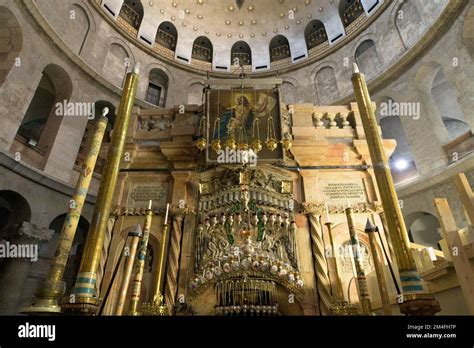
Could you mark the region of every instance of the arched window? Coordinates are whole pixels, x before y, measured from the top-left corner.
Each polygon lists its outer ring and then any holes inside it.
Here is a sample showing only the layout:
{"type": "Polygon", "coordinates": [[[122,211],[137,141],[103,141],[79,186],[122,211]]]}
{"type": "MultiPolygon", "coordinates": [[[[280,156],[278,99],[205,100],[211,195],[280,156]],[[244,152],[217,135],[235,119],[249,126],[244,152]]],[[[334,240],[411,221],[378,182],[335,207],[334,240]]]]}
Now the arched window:
{"type": "Polygon", "coordinates": [[[317,20],[313,20],[308,23],[305,29],[305,37],[306,45],[308,50],[321,44],[327,41],[328,39],[326,31],[324,25],[321,21],[317,20]]]}
{"type": "Polygon", "coordinates": [[[381,61],[377,50],[374,41],[369,39],[362,42],[357,48],[355,54],[355,59],[359,67],[361,72],[363,72],[368,80],[372,78],[377,75],[380,71],[381,67],[381,61]]]}
{"type": "Polygon", "coordinates": [[[31,216],[31,208],[27,201],[23,196],[16,192],[8,190],[0,190],[0,236],[7,237],[14,232],[13,230],[23,222],[30,222],[31,216]]]}
{"type": "Polygon", "coordinates": [[[134,28],[138,30],[142,21],[144,12],[143,7],[140,0],[125,0],[122,6],[120,11],[119,16],[123,19],[134,28]]]}
{"type": "Polygon", "coordinates": [[[461,136],[470,131],[470,128],[460,107],[454,92],[446,78],[443,68],[439,65],[439,69],[434,78],[431,89],[431,95],[448,133],[448,141],[451,141],[461,136]]]}
{"type": "Polygon", "coordinates": [[[167,90],[168,86],[168,82],[169,80],[167,74],[163,70],[155,68],[150,71],[148,88],[145,100],[150,103],[160,107],[165,107],[166,103],[167,90]]]}
{"type": "Polygon", "coordinates": [[[273,62],[289,58],[291,57],[290,47],[287,38],[282,35],[277,35],[271,40],[269,50],[270,48],[270,61],[273,62]]]}
{"type": "Polygon", "coordinates": [[[339,7],[339,13],[341,18],[343,22],[344,27],[347,27],[361,15],[364,13],[364,9],[362,5],[360,0],[340,0],[339,7]]]}
{"type": "Polygon", "coordinates": [[[0,67],[0,86],[4,83],[11,69],[15,64],[15,60],[19,55],[22,48],[22,33],[18,22],[12,12],[8,9],[6,7],[0,6],[0,28],[1,38],[0,67]]]}
{"type": "Polygon", "coordinates": [[[159,25],[155,39],[155,42],[164,47],[174,52],[176,50],[176,46],[178,37],[177,31],[174,25],[170,22],[164,22],[159,25]]]}
{"type": "Polygon", "coordinates": [[[381,97],[377,102],[376,114],[381,128],[383,139],[393,139],[397,142],[395,150],[389,159],[389,163],[395,183],[399,183],[418,176],[418,174],[412,153],[403,127],[400,118],[398,110],[400,103],[395,102],[392,98],[386,97],[381,97]]]}
{"type": "Polygon", "coordinates": [[[238,41],[232,46],[231,51],[231,64],[240,66],[245,65],[251,65],[252,63],[251,51],[250,47],[246,42],[242,41],[238,41]]]}
{"type": "Polygon", "coordinates": [[[43,75],[38,85],[17,133],[20,138],[31,146],[36,147],[44,151],[50,148],[56,137],[62,119],[61,114],[57,112],[56,107],[58,105],[62,106],[68,102],[72,92],[72,83],[70,77],[63,68],[53,64],[49,64],[43,71],[43,75]]]}
{"type": "Polygon", "coordinates": [[[201,37],[196,38],[193,44],[192,57],[192,59],[194,59],[206,62],[212,63],[213,53],[213,46],[211,42],[208,38],[204,36],[199,36],[201,37]]]}

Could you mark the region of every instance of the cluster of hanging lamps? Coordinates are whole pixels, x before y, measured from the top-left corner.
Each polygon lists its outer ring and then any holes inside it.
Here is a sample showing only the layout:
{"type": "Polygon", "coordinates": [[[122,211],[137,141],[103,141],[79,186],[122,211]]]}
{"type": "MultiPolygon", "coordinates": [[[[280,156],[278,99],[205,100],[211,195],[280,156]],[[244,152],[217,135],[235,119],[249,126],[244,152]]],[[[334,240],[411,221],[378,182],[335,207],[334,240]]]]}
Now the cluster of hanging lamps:
{"type": "MultiPolygon", "coordinates": [[[[232,150],[248,151],[250,147],[256,154],[263,150],[263,147],[260,135],[260,120],[258,116],[254,119],[252,126],[252,140],[249,145],[244,124],[237,130],[237,140],[235,129],[231,129],[227,124],[227,138],[223,144],[221,140],[220,96],[220,90],[217,90],[217,116],[214,122],[213,127],[211,141],[211,147],[216,153],[222,150],[223,146],[232,150]]],[[[281,141],[277,141],[273,116],[270,115],[269,106],[269,97],[267,91],[267,103],[266,107],[267,123],[267,136],[265,145],[268,150],[273,151],[278,147],[278,143],[281,143],[284,149],[288,151],[292,146],[292,140],[290,135],[286,132],[281,141]]],[[[205,136],[207,116],[203,115],[200,120],[198,138],[196,145],[199,150],[202,151],[207,148],[208,144],[205,136]]],[[[243,85],[241,88],[241,97],[243,103],[243,85]]],[[[231,100],[233,100],[233,90],[231,90],[231,100]]],[[[256,94],[255,88],[253,93],[256,94]]]]}

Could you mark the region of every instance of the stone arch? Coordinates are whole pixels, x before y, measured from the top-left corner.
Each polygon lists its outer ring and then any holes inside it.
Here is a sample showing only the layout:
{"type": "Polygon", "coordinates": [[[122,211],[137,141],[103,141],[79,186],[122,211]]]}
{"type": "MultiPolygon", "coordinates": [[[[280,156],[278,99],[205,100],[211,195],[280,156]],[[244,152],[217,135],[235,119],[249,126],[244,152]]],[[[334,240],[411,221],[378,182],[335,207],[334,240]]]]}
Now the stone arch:
{"type": "Polygon", "coordinates": [[[466,121],[465,115],[461,109],[452,88],[446,78],[443,67],[438,62],[430,62],[422,65],[419,69],[415,77],[415,81],[416,87],[424,101],[425,104],[434,106],[445,127],[448,141],[455,140],[458,136],[470,131],[470,128],[466,121]]]}
{"type": "Polygon", "coordinates": [[[199,81],[197,82],[193,82],[189,85],[188,90],[187,104],[192,105],[202,105],[203,103],[203,90],[205,87],[204,82],[199,81]]]}
{"type": "Polygon", "coordinates": [[[134,28],[138,30],[141,24],[144,14],[143,6],[140,0],[125,0],[122,5],[119,16],[134,28]]]}
{"type": "Polygon", "coordinates": [[[397,8],[394,19],[394,23],[397,31],[406,50],[413,47],[419,38],[422,34],[422,30],[424,30],[424,26],[419,24],[424,22],[423,16],[418,4],[413,0],[404,0],[397,8]]]}
{"type": "Polygon", "coordinates": [[[14,14],[7,8],[3,6],[0,6],[0,38],[1,42],[0,69],[0,87],[5,82],[10,71],[15,65],[16,58],[18,58],[22,49],[23,39],[21,28],[14,14]]]}
{"type": "Polygon", "coordinates": [[[27,200],[20,194],[14,191],[8,190],[0,190],[0,238],[8,236],[17,227],[24,221],[29,222],[31,221],[31,209],[27,200]]]}
{"type": "Polygon", "coordinates": [[[288,78],[284,79],[283,78],[283,82],[280,87],[280,98],[283,103],[287,105],[293,104],[298,102],[299,98],[298,97],[298,93],[297,84],[293,81],[288,78]]]}
{"type": "Polygon", "coordinates": [[[211,41],[205,36],[200,36],[194,40],[192,54],[192,59],[194,59],[212,63],[213,55],[213,46],[211,41]]]}
{"type": "Polygon", "coordinates": [[[71,79],[68,73],[61,67],[55,64],[49,64],[43,70],[43,75],[30,102],[29,106],[18,130],[16,135],[31,146],[36,147],[42,151],[47,152],[52,146],[59,130],[63,117],[56,109],[58,103],[61,104],[67,103],[72,93],[73,87],[71,79]]]}
{"type": "Polygon", "coordinates": [[[252,65],[252,53],[249,44],[244,41],[239,41],[235,43],[234,44],[231,49],[231,65],[235,66],[236,65],[252,65]]]}
{"type": "Polygon", "coordinates": [[[177,45],[178,37],[178,33],[174,24],[168,21],[166,21],[161,23],[158,27],[155,39],[155,42],[159,45],[168,49],[175,52],[177,45]]]}
{"type": "Polygon", "coordinates": [[[324,24],[320,21],[315,19],[309,22],[306,26],[304,35],[305,35],[306,46],[308,50],[319,45],[320,44],[328,40],[327,33],[324,24]]]}
{"type": "Polygon", "coordinates": [[[469,8],[469,9],[465,16],[463,26],[463,30],[462,34],[463,42],[468,50],[469,53],[472,60],[474,57],[474,5],[469,8]]]}
{"type": "Polygon", "coordinates": [[[405,222],[411,241],[417,244],[424,245],[436,249],[440,249],[438,245],[439,242],[442,238],[439,232],[440,226],[438,218],[431,214],[427,212],[423,211],[418,211],[410,214],[405,217],[405,222]]]}
{"type": "Polygon", "coordinates": [[[81,55],[88,36],[91,29],[91,23],[90,16],[83,6],[77,3],[72,3],[68,8],[68,12],[66,15],[69,20],[66,27],[64,27],[63,32],[61,36],[63,40],[72,50],[75,54],[81,55]]]}
{"type": "Polygon", "coordinates": [[[126,44],[117,39],[111,42],[106,55],[104,64],[102,72],[105,77],[113,84],[120,87],[123,85],[127,71],[128,71],[130,66],[133,66],[133,58],[131,54],[130,50],[126,44]]]}
{"type": "Polygon", "coordinates": [[[335,68],[331,65],[324,65],[319,67],[314,76],[314,82],[316,90],[318,102],[319,105],[328,105],[335,101],[339,96],[339,89],[337,79],[335,73],[335,68]]]}
{"type": "Polygon", "coordinates": [[[271,62],[275,62],[281,60],[288,59],[286,58],[291,58],[291,55],[289,43],[288,39],[285,36],[281,35],[277,35],[272,38],[269,45],[270,61],[271,62]]]}
{"type": "Polygon", "coordinates": [[[382,61],[378,51],[374,39],[368,38],[358,44],[354,54],[354,58],[359,67],[360,71],[364,73],[368,81],[369,80],[375,77],[381,71],[382,67],[382,61]]]}
{"type": "Polygon", "coordinates": [[[158,68],[153,68],[149,74],[148,85],[145,100],[150,103],[157,106],[161,107],[165,107],[169,81],[168,75],[162,70],[158,68]]]}

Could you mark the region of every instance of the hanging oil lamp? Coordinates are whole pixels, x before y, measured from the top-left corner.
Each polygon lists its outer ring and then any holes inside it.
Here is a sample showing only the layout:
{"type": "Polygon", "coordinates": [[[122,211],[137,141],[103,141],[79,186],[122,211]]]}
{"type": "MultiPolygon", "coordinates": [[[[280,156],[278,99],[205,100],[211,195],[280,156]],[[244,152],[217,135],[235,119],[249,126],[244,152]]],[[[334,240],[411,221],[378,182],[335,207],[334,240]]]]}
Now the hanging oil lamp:
{"type": "Polygon", "coordinates": [[[199,128],[198,139],[196,143],[197,148],[201,151],[203,151],[207,146],[207,140],[204,136],[204,130],[206,119],[207,118],[203,115],[201,118],[199,128]]]}
{"type": "Polygon", "coordinates": [[[267,103],[266,107],[267,111],[267,137],[266,144],[267,148],[271,151],[274,151],[276,148],[278,143],[276,139],[273,118],[269,113],[268,102],[268,92],[267,94],[267,103]]]}
{"type": "Polygon", "coordinates": [[[251,147],[252,149],[255,153],[259,153],[262,149],[263,148],[262,145],[260,138],[259,125],[259,119],[258,117],[254,120],[253,124],[253,128],[252,143],[251,147]]]}
{"type": "Polygon", "coordinates": [[[292,146],[292,140],[290,135],[286,133],[284,136],[283,140],[281,142],[284,148],[288,151],[292,146]]]}

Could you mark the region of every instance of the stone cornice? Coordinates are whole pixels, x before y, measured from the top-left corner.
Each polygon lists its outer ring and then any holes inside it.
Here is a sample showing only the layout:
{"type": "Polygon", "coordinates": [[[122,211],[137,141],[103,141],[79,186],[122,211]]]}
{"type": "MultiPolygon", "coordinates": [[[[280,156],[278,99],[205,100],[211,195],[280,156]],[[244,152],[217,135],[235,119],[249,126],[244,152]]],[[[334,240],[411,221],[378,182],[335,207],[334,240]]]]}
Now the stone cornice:
{"type": "MultiPolygon", "coordinates": [[[[20,176],[34,183],[69,197],[74,194],[75,188],[68,183],[62,182],[45,174],[39,170],[28,165],[22,162],[15,161],[12,155],[1,150],[0,151],[0,167],[3,167],[20,176]]],[[[96,197],[92,195],[88,194],[85,201],[90,204],[95,204],[96,197]]]]}

